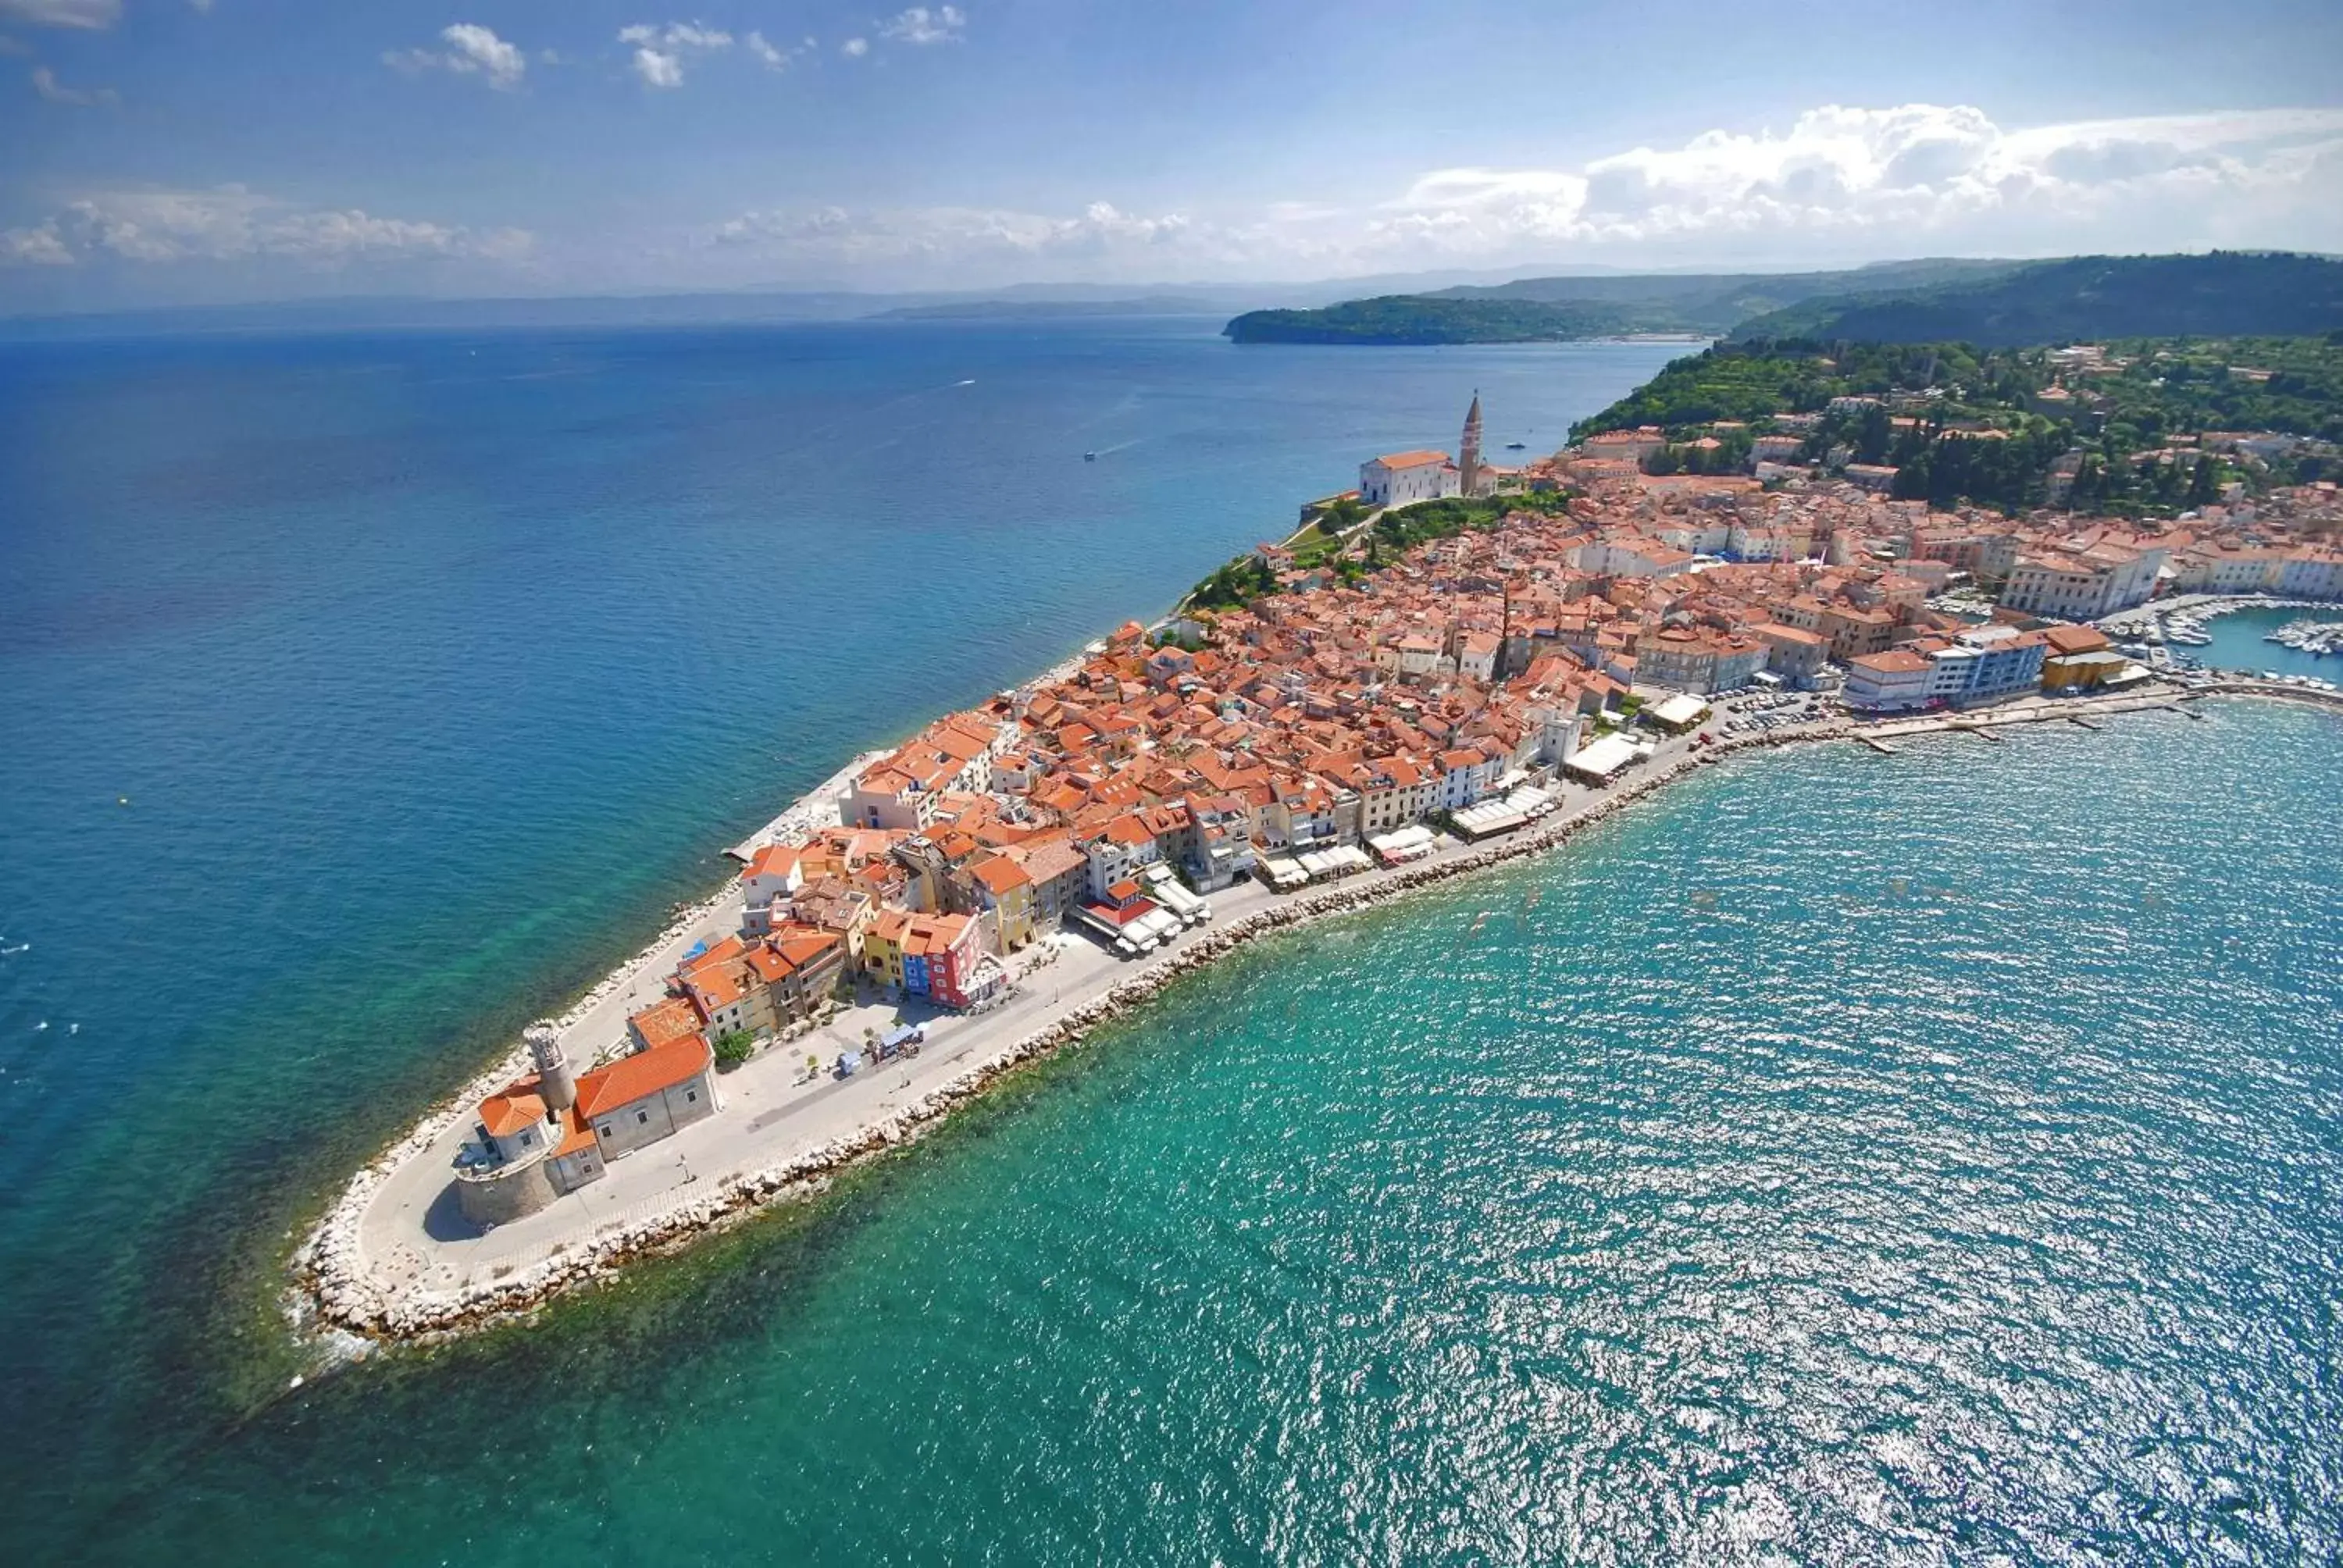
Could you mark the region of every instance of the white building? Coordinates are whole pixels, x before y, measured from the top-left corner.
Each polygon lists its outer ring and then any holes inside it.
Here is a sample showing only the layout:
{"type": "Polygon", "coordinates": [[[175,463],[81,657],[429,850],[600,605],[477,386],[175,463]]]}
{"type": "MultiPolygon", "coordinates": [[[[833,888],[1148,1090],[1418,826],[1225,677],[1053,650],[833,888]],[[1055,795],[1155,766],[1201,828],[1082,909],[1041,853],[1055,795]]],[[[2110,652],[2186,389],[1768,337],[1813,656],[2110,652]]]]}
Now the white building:
{"type": "Polygon", "coordinates": [[[2087,622],[2146,602],[2152,594],[2167,552],[2160,548],[2135,549],[2101,545],[2085,551],[2019,555],[1998,602],[2003,607],[2037,615],[2087,622]]]}
{"type": "Polygon", "coordinates": [[[1503,759],[1486,758],[1478,750],[1458,749],[1443,754],[1439,759],[1441,784],[1440,807],[1452,811],[1475,804],[1493,788],[1503,771],[1503,759]]]}
{"type": "Polygon", "coordinates": [[[1849,708],[1863,712],[1885,713],[1915,710],[1927,707],[1936,678],[1933,660],[1907,648],[1893,648],[1875,654],[1859,656],[1850,660],[1843,695],[1849,708]]]}
{"type": "Polygon", "coordinates": [[[1403,506],[1419,501],[1455,497],[1461,493],[1461,473],[1446,453],[1429,450],[1419,450],[1380,456],[1361,466],[1360,488],[1362,499],[1370,506],[1403,506]]]}

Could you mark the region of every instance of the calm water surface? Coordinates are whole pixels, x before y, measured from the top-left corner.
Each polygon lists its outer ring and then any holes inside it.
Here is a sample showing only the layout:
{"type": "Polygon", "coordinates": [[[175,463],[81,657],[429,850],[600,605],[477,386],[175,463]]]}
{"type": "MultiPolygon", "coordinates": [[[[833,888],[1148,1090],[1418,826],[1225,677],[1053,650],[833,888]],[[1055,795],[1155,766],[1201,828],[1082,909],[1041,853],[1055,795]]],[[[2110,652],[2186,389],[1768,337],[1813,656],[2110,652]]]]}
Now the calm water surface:
{"type": "MultiPolygon", "coordinates": [[[[455,459],[485,415],[440,391],[412,397],[371,514],[345,446],[311,501],[219,501],[216,519],[105,547],[10,538],[7,933],[4,1003],[5,1348],[13,1556],[116,1562],[2322,1562],[2343,1549],[2343,1356],[2333,1304],[2343,1271],[2343,856],[2333,717],[2261,704],[1872,754],[1804,750],[1713,769],[1554,855],[1249,950],[813,1205],[649,1269],[529,1330],[367,1364],[263,1404],[286,1371],[260,1288],[301,1204],[520,1018],[618,952],[703,876],[703,850],[851,750],[1167,596],[1143,570],[1183,581],[1273,525],[1167,465],[1121,527],[1073,505],[997,522],[1056,575],[961,542],[950,568],[999,604],[965,609],[898,543],[852,549],[857,613],[896,629],[877,667],[792,586],[822,530],[726,561],[791,510],[756,486],[689,500],[690,420],[639,405],[672,487],[588,522],[644,460],[623,420],[573,457],[596,470],[534,513],[567,436],[455,459]]],[[[1261,359],[1164,328],[1101,356],[1101,386],[1141,362],[1200,422],[1265,376],[1312,387],[1330,361],[1261,359]]],[[[1333,350],[1345,390],[1427,377],[1577,375],[1571,354],[1426,357],[1333,350]]],[[[139,402],[168,382],[166,365],[7,364],[10,385],[139,402]]],[[[0,470],[87,498],[138,488],[138,461],[63,467],[27,443],[0,470]]],[[[931,492],[897,467],[847,527],[949,535],[931,492]]],[[[1421,439],[1353,412],[1318,467],[1262,495],[1332,487],[1345,451],[1421,439]]],[[[739,346],[719,337],[652,356],[673,398],[739,346]]],[[[1050,397],[1089,331],[1040,339],[1050,397]]],[[[135,533],[131,505],[68,515],[135,533]]],[[[211,348],[192,380],[235,385],[211,348]]]]}
{"type": "Polygon", "coordinates": [[[1451,439],[1474,388],[1483,393],[1491,442],[1556,443],[1569,422],[1643,381],[1676,349],[1627,345],[1425,351],[1238,350],[1204,321],[390,336],[0,347],[0,1411],[17,1531],[50,1550],[291,1374],[270,1318],[284,1237],[357,1160],[488,1055],[520,1021],[575,991],[723,874],[712,854],[853,753],[1041,668],[1292,523],[1297,503],[1352,483],[1363,455],[1451,439]]]}
{"type": "Polygon", "coordinates": [[[2343,657],[2313,655],[2265,640],[2268,634],[2297,620],[2329,621],[2343,618],[2343,610],[2248,608],[2212,618],[2205,623],[2212,641],[2207,646],[2182,650],[2196,655],[2209,668],[2243,668],[2283,675],[2305,675],[2343,683],[2343,657]]]}

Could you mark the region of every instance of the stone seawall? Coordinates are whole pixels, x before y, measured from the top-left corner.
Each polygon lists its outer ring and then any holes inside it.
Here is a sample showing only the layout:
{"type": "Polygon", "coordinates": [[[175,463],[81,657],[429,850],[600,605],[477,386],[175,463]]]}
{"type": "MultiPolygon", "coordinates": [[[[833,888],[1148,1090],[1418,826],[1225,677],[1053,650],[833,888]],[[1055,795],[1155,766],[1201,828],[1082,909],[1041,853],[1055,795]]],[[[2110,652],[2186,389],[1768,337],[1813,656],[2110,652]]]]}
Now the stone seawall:
{"type": "MultiPolygon", "coordinates": [[[[1867,728],[1841,722],[1808,731],[1743,736],[1697,753],[1687,753],[1564,818],[1450,859],[1386,873],[1371,884],[1309,891],[1196,936],[1191,943],[1113,985],[1098,1000],[1066,1011],[1000,1053],[861,1129],[750,1173],[730,1177],[674,1207],[505,1276],[446,1295],[394,1302],[369,1282],[358,1248],[359,1221],[375,1190],[401,1161],[426,1149],[453,1114],[467,1113],[473,1100],[501,1081],[502,1066],[483,1076],[361,1171],[295,1260],[302,1315],[377,1342],[411,1342],[447,1338],[530,1312],[554,1298],[773,1203],[814,1194],[844,1168],[912,1141],[1000,1078],[1051,1053],[1140,1005],[1179,979],[1259,937],[1375,905],[1432,885],[1556,847],[1677,779],[1735,754],[1857,737],[1867,728]]],[[[2079,698],[2001,717],[2000,723],[2042,722],[2076,715],[2172,708],[2172,695],[2139,695],[2100,701],[2079,698]]],[[[2230,684],[2189,695],[2246,695],[2299,700],[2334,710],[2343,698],[2293,689],[2230,684]]],[[[1899,723],[1899,735],[1964,729],[1996,721],[1989,711],[1899,723]]]]}

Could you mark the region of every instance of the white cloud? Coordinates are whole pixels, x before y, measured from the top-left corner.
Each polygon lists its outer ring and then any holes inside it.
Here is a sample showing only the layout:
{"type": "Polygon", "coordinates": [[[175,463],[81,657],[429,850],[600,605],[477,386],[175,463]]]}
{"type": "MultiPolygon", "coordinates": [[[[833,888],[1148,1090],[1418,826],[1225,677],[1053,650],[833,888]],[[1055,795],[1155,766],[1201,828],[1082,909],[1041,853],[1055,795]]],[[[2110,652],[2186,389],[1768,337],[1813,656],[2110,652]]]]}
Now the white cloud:
{"type": "Polygon", "coordinates": [[[642,45],[635,50],[633,58],[634,67],[647,85],[655,88],[673,88],[681,86],[683,79],[680,56],[642,45]]]}
{"type": "Polygon", "coordinates": [[[961,37],[966,21],[965,14],[956,6],[948,5],[934,8],[918,6],[909,7],[878,27],[881,38],[910,45],[922,45],[956,41],[961,37]]]}
{"type": "Polygon", "coordinates": [[[913,287],[1073,277],[1134,283],[1188,277],[1322,277],[1378,271],[1522,267],[1585,259],[1626,266],[1834,266],[1929,253],[2017,256],[2258,246],[2343,250],[2343,109],[2248,111],[2003,129],[1977,108],[1910,105],[1875,109],[1826,106],[1798,116],[1785,132],[1713,130],[1673,146],[1636,147],[1574,166],[1538,168],[1456,167],[1425,172],[1385,202],[1363,207],[1300,200],[1138,215],[1101,202],[1073,214],[985,207],[758,209],[700,230],[660,264],[669,275],[720,283],[853,276],[861,286],[913,287]]]}
{"type": "Polygon", "coordinates": [[[190,7],[200,14],[207,14],[213,9],[214,0],[187,0],[190,7]]]}
{"type": "Polygon", "coordinates": [[[734,41],[730,34],[700,23],[670,22],[663,25],[639,23],[620,29],[617,37],[621,43],[634,45],[632,66],[648,86],[663,89],[679,88],[684,80],[684,62],[689,55],[727,50],[734,41]]]}
{"type": "Polygon", "coordinates": [[[519,229],[478,230],[464,226],[377,216],[359,209],[306,209],[231,185],[206,190],[98,192],[74,200],[34,227],[0,234],[0,261],[61,266],[106,256],[150,264],[277,258],[327,270],[361,260],[460,258],[512,261],[528,254],[533,236],[519,229]]]}
{"type": "Polygon", "coordinates": [[[7,35],[0,35],[0,57],[27,57],[34,52],[29,45],[7,35]]]}
{"type": "Polygon", "coordinates": [[[751,54],[770,68],[778,71],[785,67],[789,56],[789,52],[777,47],[769,42],[760,32],[753,30],[745,35],[744,45],[751,54]]]}
{"type": "Polygon", "coordinates": [[[58,82],[51,69],[45,65],[35,68],[31,74],[31,79],[36,91],[42,98],[50,102],[79,106],[110,106],[119,103],[119,95],[113,88],[79,89],[69,87],[58,82]]]}
{"type": "MultiPolygon", "coordinates": [[[[1369,243],[1462,256],[1559,245],[1616,248],[1861,246],[1869,254],[1908,254],[1933,246],[2083,249],[2228,243],[2238,227],[2298,228],[2311,207],[2340,201],[2334,160],[2343,150],[2343,110],[2277,110],[2089,122],[2006,132],[1976,107],[1907,105],[1882,109],[1829,106],[1802,114],[1784,134],[1709,131],[1675,148],[1638,147],[1568,169],[1447,168],[1423,176],[1368,224],[1369,243]]],[[[2310,243],[2274,233],[2269,243],[2310,243]]]]}
{"type": "Polygon", "coordinates": [[[30,265],[71,266],[75,258],[52,217],[35,227],[0,231],[0,265],[20,264],[30,265]]]}
{"type": "Polygon", "coordinates": [[[1128,265],[1141,271],[1211,253],[1214,236],[1181,213],[1150,216],[1127,213],[1108,203],[1095,201],[1075,215],[1063,216],[999,208],[937,207],[851,210],[837,206],[751,211],[693,234],[690,246],[706,266],[729,276],[827,275],[842,269],[874,286],[906,284],[947,275],[965,280],[1021,277],[1037,263],[1083,270],[1128,265]]]}
{"type": "Polygon", "coordinates": [[[394,68],[412,72],[438,69],[458,75],[479,75],[494,89],[509,90],[518,86],[526,75],[527,59],[521,48],[499,37],[490,27],[461,22],[444,28],[439,37],[449,47],[444,52],[418,49],[387,52],[381,58],[394,68]]]}
{"type": "Polygon", "coordinates": [[[857,36],[849,38],[840,45],[840,53],[849,57],[858,58],[867,55],[870,47],[868,40],[862,37],[857,36]]]}
{"type": "Polygon", "coordinates": [[[0,0],[0,16],[35,25],[92,30],[111,28],[121,16],[121,0],[0,0]]]}

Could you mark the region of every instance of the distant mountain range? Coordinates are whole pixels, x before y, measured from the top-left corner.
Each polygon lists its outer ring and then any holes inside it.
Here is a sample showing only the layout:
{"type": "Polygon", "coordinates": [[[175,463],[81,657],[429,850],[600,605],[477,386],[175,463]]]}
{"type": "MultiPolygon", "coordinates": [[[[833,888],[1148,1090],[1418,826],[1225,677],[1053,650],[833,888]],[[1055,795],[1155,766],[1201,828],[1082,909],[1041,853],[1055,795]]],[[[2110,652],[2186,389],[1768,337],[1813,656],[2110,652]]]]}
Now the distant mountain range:
{"type": "Polygon", "coordinates": [[[1777,275],[1665,275],[1544,277],[1348,301],[1319,309],[1256,310],[1236,317],[1223,330],[1235,342],[1400,345],[1567,340],[1641,333],[1690,332],[1704,336],[2022,345],[2118,336],[2318,334],[2343,326],[2343,261],[2285,253],[2216,253],[2207,256],[2100,256],[2036,262],[1934,259],[1882,264],[1852,271],[1777,275]]]}
{"type": "Polygon", "coordinates": [[[2026,264],[2003,260],[1925,259],[1885,263],[1852,270],[1780,274],[1665,274],[1540,276],[1488,286],[1458,286],[1423,294],[1380,296],[1312,310],[1263,309],[1238,316],[1223,331],[1236,342],[1418,344],[1562,340],[1644,333],[1724,334],[1748,319],[1816,297],[1855,297],[2001,276],[2026,264]]]}
{"type": "Polygon", "coordinates": [[[915,320],[1011,320],[1060,318],[1071,317],[1168,316],[1216,315],[1219,308],[1212,299],[1190,296],[1159,295],[1128,298],[1095,299],[978,299],[901,307],[876,313],[872,319],[915,320]]]}
{"type": "Polygon", "coordinates": [[[132,307],[44,308],[0,317],[0,340],[244,332],[492,330],[511,327],[689,327],[830,322],[905,315],[935,307],[934,319],[972,319],[1166,313],[1165,301],[1179,300],[1177,314],[1224,315],[1269,307],[1312,307],[1371,294],[1420,293],[1462,285],[1500,283],[1531,270],[1558,273],[1569,269],[1521,267],[1493,271],[1452,270],[1297,282],[1027,283],[984,289],[876,292],[837,282],[713,292],[460,297],[381,295],[312,297],[263,302],[206,301],[132,307]]]}
{"type": "Polygon", "coordinates": [[[1530,276],[1443,272],[1292,284],[1028,284],[987,290],[879,294],[842,286],[707,293],[462,299],[378,296],[184,306],[0,317],[0,340],[225,332],[486,330],[512,327],[706,327],[834,322],[871,318],[970,321],[1238,313],[1223,330],[1239,343],[1423,344],[1563,340],[1640,334],[1755,337],[1835,336],[1886,341],[1969,340],[1984,347],[2102,336],[2322,333],[2343,324],[2343,264],[2328,257],[2267,253],[2220,253],[2201,256],[2082,257],[2042,262],[1940,258],[1885,262],[1846,270],[1775,273],[1630,272],[1547,267],[1530,276]]]}

